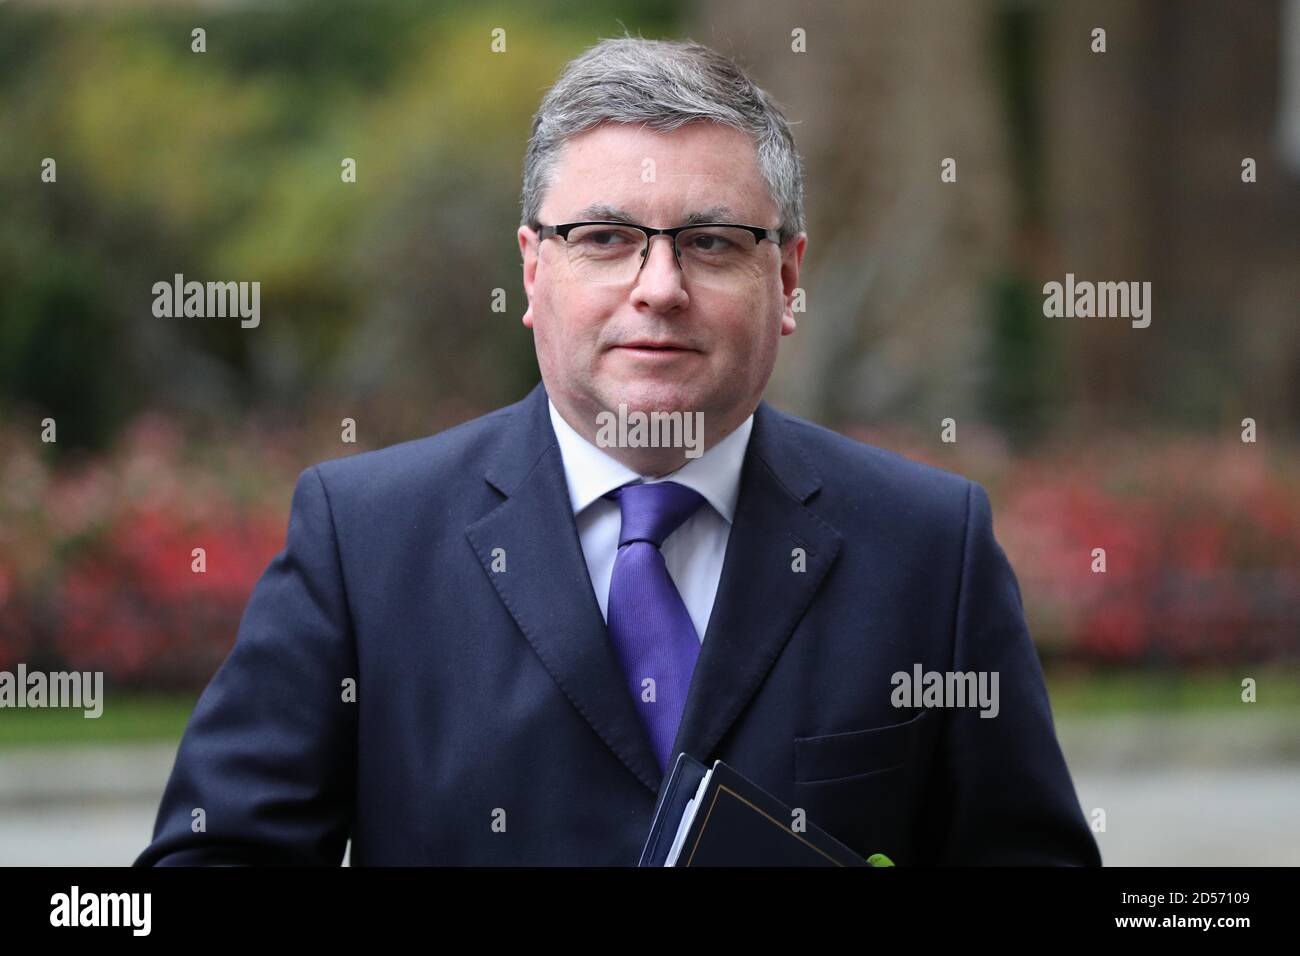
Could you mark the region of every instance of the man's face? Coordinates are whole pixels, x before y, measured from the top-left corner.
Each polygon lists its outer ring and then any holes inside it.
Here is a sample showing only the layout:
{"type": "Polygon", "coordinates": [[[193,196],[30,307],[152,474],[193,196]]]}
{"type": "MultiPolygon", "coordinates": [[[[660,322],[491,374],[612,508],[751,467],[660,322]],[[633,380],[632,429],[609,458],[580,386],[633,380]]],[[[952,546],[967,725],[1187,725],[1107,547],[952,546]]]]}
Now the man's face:
{"type": "MultiPolygon", "coordinates": [[[[549,396],[568,421],[588,438],[595,431],[599,412],[619,410],[703,412],[706,442],[711,443],[737,427],[756,407],[774,366],[779,338],[795,331],[791,302],[806,241],[803,233],[779,247],[766,239],[758,243],[756,267],[746,279],[729,290],[696,284],[677,267],[669,238],[653,238],[645,265],[623,286],[596,285],[573,274],[562,237],[541,242],[530,228],[518,231],[529,307],[522,322],[533,331],[541,374],[549,396]],[[635,347],[635,342],[672,343],[676,348],[658,350],[635,347]]],[[[667,133],[627,124],[604,124],[568,140],[542,206],[540,220],[545,226],[610,216],[588,214],[587,207],[597,203],[625,211],[633,222],[663,229],[683,224],[691,214],[727,206],[727,212],[711,220],[774,228],[780,224],[778,211],[760,174],[751,139],[739,130],[711,122],[696,122],[667,133]]]]}

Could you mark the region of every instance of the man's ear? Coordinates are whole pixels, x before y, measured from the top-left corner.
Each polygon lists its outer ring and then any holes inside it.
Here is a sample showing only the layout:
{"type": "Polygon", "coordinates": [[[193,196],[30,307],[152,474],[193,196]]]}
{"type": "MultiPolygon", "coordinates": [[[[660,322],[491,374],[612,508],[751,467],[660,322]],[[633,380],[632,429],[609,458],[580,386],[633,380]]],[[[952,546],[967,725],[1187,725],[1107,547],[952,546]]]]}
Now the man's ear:
{"type": "Polygon", "coordinates": [[[792,300],[799,286],[799,276],[807,239],[807,232],[801,232],[784,244],[782,250],[781,275],[785,305],[781,323],[781,332],[782,336],[792,334],[796,329],[797,324],[792,309],[792,300]]]}
{"type": "Polygon", "coordinates": [[[532,298],[538,259],[539,243],[537,233],[527,226],[520,226],[517,235],[521,253],[524,290],[529,303],[528,308],[522,318],[523,325],[528,328],[533,328],[532,304],[532,298]]]}

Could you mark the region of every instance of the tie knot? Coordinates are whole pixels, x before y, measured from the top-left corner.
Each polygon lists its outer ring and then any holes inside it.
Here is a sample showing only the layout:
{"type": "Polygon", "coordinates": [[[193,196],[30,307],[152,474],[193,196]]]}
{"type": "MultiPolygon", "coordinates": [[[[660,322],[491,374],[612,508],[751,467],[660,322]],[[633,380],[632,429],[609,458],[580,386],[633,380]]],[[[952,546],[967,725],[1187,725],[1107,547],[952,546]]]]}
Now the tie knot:
{"type": "Polygon", "coordinates": [[[704,501],[704,497],[691,488],[671,481],[625,485],[605,495],[619,501],[622,519],[619,543],[620,547],[634,541],[647,541],[659,549],[667,537],[689,518],[704,501]]]}

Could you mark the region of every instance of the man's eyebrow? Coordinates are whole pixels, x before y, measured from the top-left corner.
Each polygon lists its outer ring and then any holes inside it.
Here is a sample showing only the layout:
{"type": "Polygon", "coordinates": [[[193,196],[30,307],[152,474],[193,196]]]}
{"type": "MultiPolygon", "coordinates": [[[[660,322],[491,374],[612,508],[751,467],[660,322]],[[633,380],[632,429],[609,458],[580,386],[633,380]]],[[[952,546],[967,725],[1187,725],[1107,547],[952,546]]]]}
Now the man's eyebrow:
{"type": "Polygon", "coordinates": [[[735,222],[735,213],[727,205],[715,205],[704,210],[690,213],[682,224],[684,225],[713,222],[735,222]]]}
{"type": "Polygon", "coordinates": [[[631,214],[623,210],[605,203],[597,202],[585,207],[576,214],[576,220],[601,220],[634,223],[635,219],[631,214]]]}
{"type": "MultiPolygon", "coordinates": [[[[576,214],[578,220],[598,220],[635,223],[636,219],[633,215],[626,211],[603,202],[597,202],[586,206],[576,214]]],[[[716,205],[690,214],[679,224],[684,225],[712,222],[725,222],[734,221],[735,214],[728,205],[716,205]]]]}

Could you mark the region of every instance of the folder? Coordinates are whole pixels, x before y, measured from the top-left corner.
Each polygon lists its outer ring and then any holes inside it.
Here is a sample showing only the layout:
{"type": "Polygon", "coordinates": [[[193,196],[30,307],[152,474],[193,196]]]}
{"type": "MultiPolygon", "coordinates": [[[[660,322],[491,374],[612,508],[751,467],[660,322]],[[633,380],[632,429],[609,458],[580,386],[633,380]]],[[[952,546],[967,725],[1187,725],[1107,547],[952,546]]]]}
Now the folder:
{"type": "Polygon", "coordinates": [[[710,768],[684,752],[679,754],[657,805],[638,866],[868,866],[873,864],[807,819],[796,829],[791,808],[719,759],[710,768]]]}

